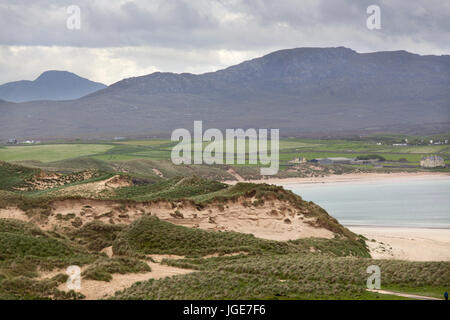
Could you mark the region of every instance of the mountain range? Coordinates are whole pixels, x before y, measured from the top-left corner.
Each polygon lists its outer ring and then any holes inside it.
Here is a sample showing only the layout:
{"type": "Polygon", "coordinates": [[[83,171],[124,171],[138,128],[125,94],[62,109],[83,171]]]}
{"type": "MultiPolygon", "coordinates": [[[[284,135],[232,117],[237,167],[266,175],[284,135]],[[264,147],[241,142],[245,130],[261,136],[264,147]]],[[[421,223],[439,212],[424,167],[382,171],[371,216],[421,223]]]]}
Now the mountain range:
{"type": "Polygon", "coordinates": [[[332,48],[299,48],[282,50],[217,71],[197,75],[186,73],[179,74],[157,72],[144,76],[125,79],[80,98],[68,101],[35,101],[20,103],[0,101],[0,140],[12,137],[49,139],[60,138],[104,138],[118,135],[125,136],[168,136],[175,128],[186,128],[192,130],[193,120],[203,120],[204,128],[279,128],[282,136],[308,135],[315,136],[359,134],[374,132],[425,133],[450,131],[450,56],[423,56],[403,51],[360,53],[344,47],[332,48]]]}
{"type": "Polygon", "coordinates": [[[51,70],[43,73],[33,81],[24,80],[6,83],[0,86],[0,99],[15,102],[24,102],[36,100],[69,100],[76,99],[106,87],[106,85],[83,78],[73,73],[65,71],[57,71],[51,70]]]}

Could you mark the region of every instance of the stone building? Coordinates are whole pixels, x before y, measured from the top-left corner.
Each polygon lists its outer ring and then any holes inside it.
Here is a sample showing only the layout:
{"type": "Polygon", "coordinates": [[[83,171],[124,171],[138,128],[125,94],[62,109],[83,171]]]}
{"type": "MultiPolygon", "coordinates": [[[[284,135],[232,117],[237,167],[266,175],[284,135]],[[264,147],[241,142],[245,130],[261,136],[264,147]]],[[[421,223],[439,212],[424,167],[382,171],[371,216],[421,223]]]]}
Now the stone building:
{"type": "Polygon", "coordinates": [[[300,158],[296,158],[290,161],[288,162],[292,164],[297,164],[306,163],[307,161],[305,157],[298,157],[300,158]]]}

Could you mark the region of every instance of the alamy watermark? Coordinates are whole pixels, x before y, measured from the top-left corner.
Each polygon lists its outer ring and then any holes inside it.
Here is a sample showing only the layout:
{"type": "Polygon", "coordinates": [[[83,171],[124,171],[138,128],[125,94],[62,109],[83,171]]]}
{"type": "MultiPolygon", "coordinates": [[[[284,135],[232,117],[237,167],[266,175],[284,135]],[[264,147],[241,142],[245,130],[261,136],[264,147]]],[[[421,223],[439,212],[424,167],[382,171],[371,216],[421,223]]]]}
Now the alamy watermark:
{"type": "Polygon", "coordinates": [[[81,288],[81,269],[79,266],[75,265],[70,265],[66,270],[67,275],[69,276],[66,282],[66,285],[69,290],[80,290],[81,288]]]}
{"type": "Polygon", "coordinates": [[[75,5],[71,5],[67,7],[66,11],[69,16],[68,17],[66,21],[66,25],[67,29],[72,30],[80,30],[81,28],[81,10],[79,6],[75,5]]]}
{"type": "Polygon", "coordinates": [[[267,167],[260,168],[261,175],[274,175],[278,173],[279,167],[279,129],[270,129],[270,141],[268,138],[268,129],[225,129],[225,136],[221,130],[213,128],[207,129],[204,133],[202,121],[194,121],[194,126],[193,139],[190,131],[186,129],[181,128],[174,130],[171,136],[171,140],[180,142],[172,149],[171,156],[172,162],[177,165],[182,164],[210,164],[260,164],[267,167]],[[205,147],[204,142],[209,142],[205,147]]]}
{"type": "Polygon", "coordinates": [[[365,271],[371,275],[367,278],[366,284],[368,289],[380,289],[381,287],[381,271],[379,266],[377,265],[370,265],[365,271]]]}
{"type": "Polygon", "coordinates": [[[381,29],[381,10],[379,6],[377,5],[369,5],[371,6],[367,7],[366,13],[370,15],[367,19],[366,21],[366,25],[369,30],[380,29],[381,29]]]}

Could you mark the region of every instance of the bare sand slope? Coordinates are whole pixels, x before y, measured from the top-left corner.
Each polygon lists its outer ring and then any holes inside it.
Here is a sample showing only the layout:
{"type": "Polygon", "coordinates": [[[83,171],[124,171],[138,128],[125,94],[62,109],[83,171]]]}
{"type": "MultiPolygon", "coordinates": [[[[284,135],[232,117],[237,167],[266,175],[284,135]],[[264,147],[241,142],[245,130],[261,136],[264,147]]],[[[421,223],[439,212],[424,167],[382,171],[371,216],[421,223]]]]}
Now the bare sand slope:
{"type": "Polygon", "coordinates": [[[376,227],[349,227],[350,230],[358,234],[362,234],[370,240],[366,242],[370,248],[372,257],[376,259],[394,259],[416,261],[450,261],[450,229],[402,228],[376,227]],[[373,239],[377,241],[369,241],[373,239]]]}
{"type": "Polygon", "coordinates": [[[99,194],[104,191],[132,185],[131,181],[119,175],[116,175],[108,179],[92,182],[87,183],[78,185],[70,186],[56,192],[58,195],[62,195],[79,196],[81,197],[87,194],[99,194]]]}
{"type": "Polygon", "coordinates": [[[4,208],[0,209],[0,219],[15,219],[23,221],[29,221],[30,219],[21,209],[14,207],[6,207],[8,208],[4,208]]]}
{"type": "MultiPolygon", "coordinates": [[[[159,279],[176,275],[181,275],[193,272],[196,270],[183,269],[159,264],[160,263],[146,262],[151,267],[152,271],[143,273],[113,274],[112,280],[108,282],[104,281],[89,280],[83,279],[81,281],[81,288],[76,291],[84,295],[86,300],[93,300],[104,299],[113,296],[116,291],[120,291],[132,286],[135,282],[146,281],[152,279],[159,279]]],[[[65,269],[60,271],[42,275],[41,278],[48,278],[57,274],[58,273],[65,273],[65,269]]],[[[65,282],[57,288],[62,291],[69,291],[65,282]]]]}
{"type": "Polygon", "coordinates": [[[95,220],[107,223],[122,223],[127,224],[145,215],[156,216],[163,220],[179,225],[210,230],[232,231],[252,234],[260,238],[275,240],[287,240],[310,237],[333,238],[334,233],[326,229],[312,226],[317,218],[308,216],[307,208],[301,209],[294,208],[287,202],[276,200],[268,200],[257,206],[250,204],[257,199],[243,198],[236,201],[231,201],[218,204],[208,204],[203,207],[199,207],[187,202],[170,202],[162,201],[158,202],[121,204],[113,201],[89,200],[69,200],[57,201],[53,203],[50,215],[46,219],[29,217],[18,208],[0,209],[0,217],[11,218],[34,222],[44,230],[58,230],[70,227],[75,218],[79,218],[84,224],[95,220]]]}
{"type": "Polygon", "coordinates": [[[242,176],[239,175],[236,171],[231,168],[230,167],[227,171],[229,174],[233,176],[236,180],[236,182],[241,182],[245,180],[242,176]]]}

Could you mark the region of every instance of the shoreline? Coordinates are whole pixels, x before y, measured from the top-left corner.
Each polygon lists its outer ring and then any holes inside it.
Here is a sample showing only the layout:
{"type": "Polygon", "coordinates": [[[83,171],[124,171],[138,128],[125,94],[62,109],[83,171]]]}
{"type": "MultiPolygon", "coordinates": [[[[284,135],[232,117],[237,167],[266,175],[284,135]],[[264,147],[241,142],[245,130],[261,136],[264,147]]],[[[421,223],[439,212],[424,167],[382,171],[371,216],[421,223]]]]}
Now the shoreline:
{"type": "Polygon", "coordinates": [[[233,185],[239,182],[254,183],[264,183],[277,185],[281,186],[295,184],[341,183],[350,182],[369,182],[387,180],[396,180],[419,179],[427,179],[431,178],[436,179],[450,179],[450,173],[442,172],[396,172],[394,173],[351,173],[339,175],[332,175],[317,177],[304,177],[282,178],[272,178],[255,180],[229,181],[222,181],[227,184],[233,185]]]}
{"type": "Polygon", "coordinates": [[[450,229],[438,228],[404,227],[374,226],[346,226],[350,231],[364,236],[367,238],[366,242],[374,259],[390,259],[414,261],[450,261],[450,229]]]}
{"type": "Polygon", "coordinates": [[[430,230],[428,231],[435,230],[450,230],[450,227],[446,227],[438,226],[434,227],[426,226],[391,226],[385,225],[387,226],[381,225],[354,225],[344,224],[342,225],[349,229],[353,228],[357,229],[361,228],[362,229],[375,229],[373,230],[379,229],[394,230],[396,229],[408,231],[406,230],[430,230]]]}
{"type": "MultiPolygon", "coordinates": [[[[349,225],[344,226],[353,232],[364,236],[368,239],[366,242],[374,259],[389,259],[415,261],[450,261],[450,228],[435,227],[405,226],[349,225]]],[[[295,185],[308,185],[325,184],[348,183],[367,183],[385,181],[392,181],[394,182],[432,179],[437,180],[443,180],[450,179],[450,173],[442,172],[396,172],[394,173],[353,173],[338,175],[332,175],[320,177],[272,178],[258,180],[232,181],[224,182],[232,185],[238,182],[261,183],[273,184],[284,187],[291,187],[295,185]]]]}

